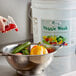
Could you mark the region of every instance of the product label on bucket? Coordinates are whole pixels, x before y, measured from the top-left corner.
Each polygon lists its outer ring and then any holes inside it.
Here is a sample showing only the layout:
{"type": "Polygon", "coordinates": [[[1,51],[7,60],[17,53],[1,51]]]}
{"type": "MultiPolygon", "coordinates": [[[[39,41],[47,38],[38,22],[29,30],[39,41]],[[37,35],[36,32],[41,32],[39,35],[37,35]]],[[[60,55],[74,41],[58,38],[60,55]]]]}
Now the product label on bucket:
{"type": "Polygon", "coordinates": [[[44,44],[46,44],[51,45],[49,44],[54,45],[66,45],[67,46],[70,42],[70,21],[68,20],[41,20],[41,36],[42,38],[41,39],[44,44]]]}

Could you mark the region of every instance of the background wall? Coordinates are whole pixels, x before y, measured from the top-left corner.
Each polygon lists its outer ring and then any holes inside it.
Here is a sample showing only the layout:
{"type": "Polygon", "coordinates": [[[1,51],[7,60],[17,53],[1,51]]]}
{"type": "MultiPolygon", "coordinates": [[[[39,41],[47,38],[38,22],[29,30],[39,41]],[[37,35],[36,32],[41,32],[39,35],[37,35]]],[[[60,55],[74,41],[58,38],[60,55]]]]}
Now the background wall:
{"type": "Polygon", "coordinates": [[[14,42],[23,41],[23,40],[32,38],[31,34],[30,33],[30,28],[29,30],[30,26],[29,23],[31,23],[27,21],[29,21],[28,16],[28,11],[29,5],[28,7],[30,0],[0,0],[0,16],[9,17],[7,16],[12,16],[16,22],[18,26],[19,30],[19,32],[15,32],[14,30],[9,32],[5,34],[0,33],[0,45],[4,45],[5,44],[14,42]]]}

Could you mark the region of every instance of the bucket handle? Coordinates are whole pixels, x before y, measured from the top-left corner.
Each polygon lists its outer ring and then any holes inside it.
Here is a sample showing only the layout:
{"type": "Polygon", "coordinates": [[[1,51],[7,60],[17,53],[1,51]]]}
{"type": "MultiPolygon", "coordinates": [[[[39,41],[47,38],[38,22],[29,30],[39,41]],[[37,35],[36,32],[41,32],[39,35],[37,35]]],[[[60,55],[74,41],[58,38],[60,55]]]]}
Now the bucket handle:
{"type": "Polygon", "coordinates": [[[31,34],[33,34],[33,25],[32,21],[33,23],[32,14],[32,10],[30,5],[28,12],[28,18],[30,19],[31,23],[31,34]]]}
{"type": "Polygon", "coordinates": [[[28,17],[31,21],[32,19],[32,10],[30,6],[28,13],[28,17]]]}

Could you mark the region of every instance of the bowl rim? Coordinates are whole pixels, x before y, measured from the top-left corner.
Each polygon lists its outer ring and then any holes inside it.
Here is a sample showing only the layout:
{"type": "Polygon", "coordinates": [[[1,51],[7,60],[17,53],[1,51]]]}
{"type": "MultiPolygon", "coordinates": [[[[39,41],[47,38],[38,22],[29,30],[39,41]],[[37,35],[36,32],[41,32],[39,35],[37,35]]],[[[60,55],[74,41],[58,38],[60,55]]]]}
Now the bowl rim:
{"type": "MultiPolygon", "coordinates": [[[[40,56],[51,55],[55,54],[57,51],[56,49],[55,51],[47,54],[40,55],[20,55],[8,53],[7,54],[11,56],[22,56],[31,57],[32,56],[32,57],[36,56],[40,56]]],[[[6,54],[5,51],[6,48],[8,48],[13,45],[18,46],[20,44],[16,43],[18,44],[13,44],[7,45],[2,48],[2,52],[6,54]]]]}

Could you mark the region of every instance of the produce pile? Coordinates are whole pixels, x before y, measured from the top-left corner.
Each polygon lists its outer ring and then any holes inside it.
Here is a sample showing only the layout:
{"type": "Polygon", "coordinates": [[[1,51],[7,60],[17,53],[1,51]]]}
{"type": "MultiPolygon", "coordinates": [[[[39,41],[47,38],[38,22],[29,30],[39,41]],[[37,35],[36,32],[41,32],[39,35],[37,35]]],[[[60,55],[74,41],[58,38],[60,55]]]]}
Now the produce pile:
{"type": "Polygon", "coordinates": [[[25,43],[18,46],[12,50],[12,54],[23,55],[41,55],[51,53],[55,51],[57,49],[53,48],[44,46],[40,44],[36,44],[34,45],[30,43],[32,42],[25,42],[25,43]]]}

